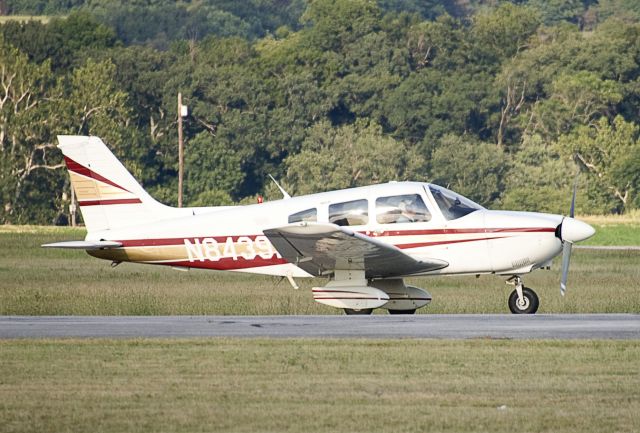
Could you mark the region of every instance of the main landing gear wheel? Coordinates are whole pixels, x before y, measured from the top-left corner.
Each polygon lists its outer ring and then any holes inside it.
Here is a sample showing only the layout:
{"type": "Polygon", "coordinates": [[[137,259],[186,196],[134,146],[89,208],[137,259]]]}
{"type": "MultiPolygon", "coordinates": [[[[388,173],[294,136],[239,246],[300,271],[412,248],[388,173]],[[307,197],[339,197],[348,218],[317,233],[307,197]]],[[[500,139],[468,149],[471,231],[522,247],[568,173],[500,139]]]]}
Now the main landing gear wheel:
{"type": "Polygon", "coordinates": [[[517,290],[515,290],[510,294],[508,303],[510,311],[514,314],[534,314],[538,310],[539,304],[539,299],[536,293],[531,289],[526,287],[522,287],[522,294],[523,298],[521,303],[519,300],[517,290]]]}
{"type": "Polygon", "coordinates": [[[373,310],[374,309],[368,308],[370,309],[354,309],[344,308],[346,315],[371,315],[373,310]]]}
{"type": "Polygon", "coordinates": [[[416,310],[417,309],[405,310],[394,310],[390,309],[389,308],[388,313],[392,315],[403,314],[415,314],[416,310]]]}

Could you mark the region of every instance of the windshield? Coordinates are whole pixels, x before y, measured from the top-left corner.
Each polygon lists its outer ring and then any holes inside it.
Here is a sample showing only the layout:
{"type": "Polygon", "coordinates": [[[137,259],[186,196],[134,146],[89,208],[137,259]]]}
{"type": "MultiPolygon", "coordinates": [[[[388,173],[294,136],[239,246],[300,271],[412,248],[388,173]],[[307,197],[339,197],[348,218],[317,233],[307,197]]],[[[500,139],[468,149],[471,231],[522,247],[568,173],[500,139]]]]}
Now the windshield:
{"type": "Polygon", "coordinates": [[[456,193],[445,188],[433,185],[429,185],[429,188],[438,206],[447,220],[453,220],[462,217],[482,208],[483,207],[470,200],[456,193]]]}

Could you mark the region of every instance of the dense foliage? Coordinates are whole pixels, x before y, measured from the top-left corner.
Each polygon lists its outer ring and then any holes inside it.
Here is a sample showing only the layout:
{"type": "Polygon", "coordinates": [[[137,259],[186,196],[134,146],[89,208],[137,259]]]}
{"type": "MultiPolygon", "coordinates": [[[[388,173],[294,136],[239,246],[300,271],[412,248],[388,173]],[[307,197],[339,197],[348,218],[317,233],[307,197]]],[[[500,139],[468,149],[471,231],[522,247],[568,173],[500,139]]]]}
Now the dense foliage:
{"type": "Polygon", "coordinates": [[[16,14],[34,13],[65,14],[46,23],[7,21],[0,28],[0,223],[63,223],[68,220],[69,186],[55,138],[57,134],[91,134],[101,136],[154,196],[170,205],[177,202],[177,95],[180,91],[191,112],[185,120],[186,154],[185,201],[188,205],[213,205],[254,200],[255,195],[279,196],[267,176],[272,173],[293,195],[392,180],[430,180],[456,190],[487,206],[559,212],[567,211],[576,172],[580,170],[579,211],[591,213],[621,213],[640,206],[640,9],[631,0],[482,2],[478,1],[267,0],[139,1],[100,0],[86,1],[0,0],[0,10],[16,14]]]}

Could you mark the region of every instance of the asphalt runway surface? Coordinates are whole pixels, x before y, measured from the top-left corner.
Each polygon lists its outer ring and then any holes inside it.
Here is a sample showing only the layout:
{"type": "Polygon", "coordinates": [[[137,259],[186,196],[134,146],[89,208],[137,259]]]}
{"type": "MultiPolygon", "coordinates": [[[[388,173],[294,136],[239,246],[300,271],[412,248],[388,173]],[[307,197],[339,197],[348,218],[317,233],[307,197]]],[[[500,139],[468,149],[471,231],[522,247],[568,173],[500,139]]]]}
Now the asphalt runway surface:
{"type": "Polygon", "coordinates": [[[511,315],[425,315],[323,316],[0,316],[0,339],[29,338],[181,338],[204,337],[291,338],[384,338],[489,339],[640,339],[640,314],[557,314],[525,316],[511,315]]]}

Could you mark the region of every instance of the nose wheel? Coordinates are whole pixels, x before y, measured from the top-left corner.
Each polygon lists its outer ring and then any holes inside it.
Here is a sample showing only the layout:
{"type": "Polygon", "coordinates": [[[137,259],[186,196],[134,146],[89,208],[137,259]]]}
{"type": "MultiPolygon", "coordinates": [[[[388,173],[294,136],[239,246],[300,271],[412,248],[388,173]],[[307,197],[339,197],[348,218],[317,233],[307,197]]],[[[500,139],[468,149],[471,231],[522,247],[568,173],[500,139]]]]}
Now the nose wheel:
{"type": "Polygon", "coordinates": [[[515,290],[510,294],[508,302],[510,311],[514,314],[534,314],[538,310],[539,304],[539,299],[536,293],[531,289],[524,286],[522,279],[518,276],[513,276],[506,283],[515,285],[515,290]]]}

